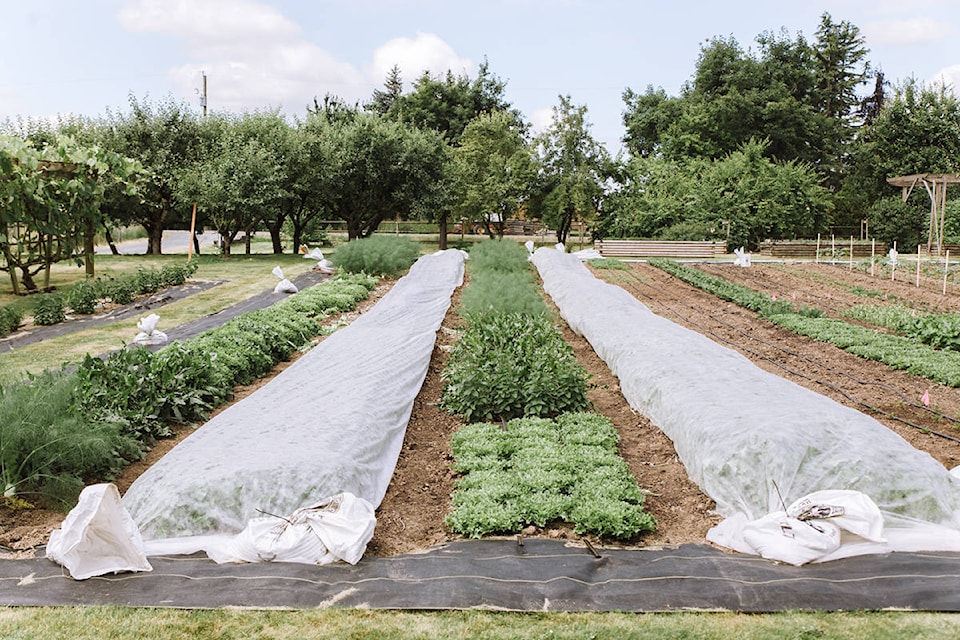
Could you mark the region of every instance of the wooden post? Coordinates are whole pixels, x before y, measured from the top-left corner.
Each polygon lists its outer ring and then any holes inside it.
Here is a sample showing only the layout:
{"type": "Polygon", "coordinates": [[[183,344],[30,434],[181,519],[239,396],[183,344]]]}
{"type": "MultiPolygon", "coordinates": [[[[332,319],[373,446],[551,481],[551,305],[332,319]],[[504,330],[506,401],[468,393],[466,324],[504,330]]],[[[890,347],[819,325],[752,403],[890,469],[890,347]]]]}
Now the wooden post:
{"type": "Polygon", "coordinates": [[[849,270],[853,271],[854,261],[854,239],[852,235],[850,237],[850,253],[849,270]]]}
{"type": "Polygon", "coordinates": [[[821,236],[819,232],[817,236],[817,241],[815,259],[815,263],[819,263],[819,255],[821,240],[821,236]]]}
{"type": "Polygon", "coordinates": [[[190,237],[188,241],[188,262],[191,260],[194,240],[195,228],[197,205],[195,202],[193,205],[191,221],[190,233],[190,237]]]}
{"type": "Polygon", "coordinates": [[[949,270],[949,249],[947,248],[945,256],[945,264],[943,285],[943,289],[942,291],[943,295],[946,295],[947,277],[949,270]]]}
{"type": "Polygon", "coordinates": [[[917,258],[916,281],[916,287],[919,288],[920,284],[920,271],[921,251],[920,246],[918,243],[917,252],[917,258]]]}
{"type": "Polygon", "coordinates": [[[870,274],[872,278],[875,274],[875,239],[871,239],[871,253],[870,274]]]}
{"type": "Polygon", "coordinates": [[[836,261],[836,247],[835,234],[831,234],[831,264],[834,264],[836,261]]]}
{"type": "MultiPolygon", "coordinates": [[[[894,260],[891,265],[891,281],[895,280],[895,271],[896,263],[894,260]]],[[[896,240],[894,240],[893,245],[893,251],[896,252],[896,240]]]]}

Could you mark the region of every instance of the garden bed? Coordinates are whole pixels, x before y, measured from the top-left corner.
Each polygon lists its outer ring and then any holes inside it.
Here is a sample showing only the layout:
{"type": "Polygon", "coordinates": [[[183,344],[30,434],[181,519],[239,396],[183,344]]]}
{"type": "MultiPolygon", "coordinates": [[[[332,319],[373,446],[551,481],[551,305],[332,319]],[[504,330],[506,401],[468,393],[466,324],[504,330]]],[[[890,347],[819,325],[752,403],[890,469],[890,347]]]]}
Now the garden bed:
{"type": "MultiPolygon", "coordinates": [[[[952,416],[960,416],[960,392],[790,333],[760,319],[753,313],[698,290],[647,264],[632,264],[629,271],[595,270],[598,275],[623,286],[657,313],[735,348],[760,366],[862,411],[867,403],[930,430],[949,431],[949,422],[917,407],[924,392],[929,389],[932,407],[952,416]]],[[[416,401],[395,475],[378,512],[377,530],[367,552],[373,555],[392,555],[433,545],[454,538],[442,521],[449,509],[454,477],[451,467],[450,436],[461,423],[436,407],[441,391],[440,372],[460,321],[455,312],[450,310],[439,333],[426,381],[416,401]]],[[[585,341],[564,327],[564,334],[584,368],[592,375],[589,396],[595,410],[611,419],[621,434],[620,452],[643,488],[651,491],[644,507],[658,520],[657,530],[640,538],[640,544],[651,546],[703,541],[706,532],[717,520],[711,514],[712,502],[688,480],[668,438],[629,408],[619,392],[617,381],[585,341]]],[[[838,299],[861,305],[866,298],[851,292],[851,287],[926,303],[941,309],[960,310],[955,295],[944,299],[933,285],[919,291],[911,284],[873,278],[828,265],[755,265],[747,270],[727,266],[707,267],[759,290],[758,282],[769,279],[765,292],[782,297],[797,293],[798,301],[811,306],[819,301],[836,306],[838,299]]],[[[58,526],[63,516],[51,511],[45,521],[37,512],[15,512],[0,510],[0,545],[28,547],[43,542],[49,530],[58,526]]],[[[927,452],[949,468],[960,464],[960,444],[882,415],[871,414],[917,448],[927,452]]],[[[555,524],[526,534],[559,538],[575,536],[570,528],[555,524]]],[[[138,469],[131,466],[120,481],[129,483],[138,469]]],[[[372,304],[382,292],[380,288],[365,304],[372,304]]]]}

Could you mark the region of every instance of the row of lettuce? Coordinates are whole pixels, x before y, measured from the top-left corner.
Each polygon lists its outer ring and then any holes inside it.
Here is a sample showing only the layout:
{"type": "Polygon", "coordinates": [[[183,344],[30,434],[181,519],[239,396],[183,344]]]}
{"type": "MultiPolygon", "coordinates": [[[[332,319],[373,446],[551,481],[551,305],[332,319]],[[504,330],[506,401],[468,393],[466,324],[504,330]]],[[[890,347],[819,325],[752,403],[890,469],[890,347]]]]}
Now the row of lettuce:
{"type": "Polygon", "coordinates": [[[919,313],[915,310],[902,306],[885,307],[873,305],[858,305],[847,310],[845,316],[891,331],[890,333],[848,322],[843,319],[826,317],[821,310],[805,307],[797,307],[788,301],[774,299],[763,293],[709,274],[690,266],[666,259],[657,259],[649,262],[690,284],[724,299],[756,312],[762,317],[795,333],[823,342],[832,344],[849,352],[951,387],[960,387],[960,319],[952,314],[919,313]]]}
{"type": "Polygon", "coordinates": [[[452,436],[453,468],[459,475],[446,522],[454,532],[470,537],[517,532],[530,525],[541,527],[560,521],[574,524],[575,531],[628,540],[656,527],[654,518],[644,510],[645,495],[617,451],[618,433],[604,416],[586,411],[588,375],[578,363],[569,344],[563,338],[536,285],[525,249],[511,241],[484,241],[470,250],[469,281],[461,296],[461,313],[466,326],[453,348],[443,372],[441,407],[470,421],[452,436]]]}
{"type": "MultiPolygon", "coordinates": [[[[101,303],[111,303],[121,305],[128,304],[138,297],[185,283],[197,270],[198,262],[185,262],[166,265],[158,269],[138,269],[136,273],[127,276],[84,280],[77,283],[65,295],[58,292],[39,294],[34,304],[34,323],[38,325],[52,325],[65,321],[68,309],[75,314],[86,315],[93,314],[101,303]]],[[[23,320],[23,311],[12,305],[0,306],[0,338],[17,330],[23,320]]]]}
{"type": "Polygon", "coordinates": [[[86,482],[110,480],[131,462],[141,458],[157,439],[171,434],[171,425],[191,423],[205,419],[207,412],[229,399],[236,385],[250,383],[324,332],[323,320],[331,313],[350,310],[374,288],[378,279],[365,274],[345,275],[300,292],[268,308],[247,313],[188,341],[177,341],[156,352],[140,348],[121,349],[102,358],[89,356],[77,366],[55,372],[46,372],[0,390],[0,480],[6,498],[39,499],[48,504],[70,506],[86,482]]]}

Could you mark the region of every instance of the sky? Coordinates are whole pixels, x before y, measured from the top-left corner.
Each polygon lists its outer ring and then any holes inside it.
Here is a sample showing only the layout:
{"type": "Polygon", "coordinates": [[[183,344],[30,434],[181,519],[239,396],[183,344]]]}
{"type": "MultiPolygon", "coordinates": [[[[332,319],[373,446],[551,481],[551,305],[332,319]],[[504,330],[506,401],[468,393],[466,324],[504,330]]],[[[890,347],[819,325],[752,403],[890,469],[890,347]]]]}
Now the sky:
{"type": "Polygon", "coordinates": [[[292,118],[302,118],[313,101],[331,93],[350,103],[366,102],[396,64],[407,86],[424,72],[475,76],[482,62],[506,84],[505,97],[539,131],[548,126],[561,94],[586,107],[591,134],[615,155],[623,135],[623,93],[627,88],[643,93],[649,85],[675,97],[694,72],[702,47],[714,37],[733,38],[747,50],[764,31],[800,35],[812,43],[823,13],[857,26],[865,37],[871,65],[895,85],[908,79],[960,88],[960,0],[593,0],[29,0],[0,0],[0,119],[53,118],[60,114],[94,116],[127,111],[129,96],[156,101],[173,97],[199,109],[205,74],[209,110],[238,112],[277,108],[292,118]]]}

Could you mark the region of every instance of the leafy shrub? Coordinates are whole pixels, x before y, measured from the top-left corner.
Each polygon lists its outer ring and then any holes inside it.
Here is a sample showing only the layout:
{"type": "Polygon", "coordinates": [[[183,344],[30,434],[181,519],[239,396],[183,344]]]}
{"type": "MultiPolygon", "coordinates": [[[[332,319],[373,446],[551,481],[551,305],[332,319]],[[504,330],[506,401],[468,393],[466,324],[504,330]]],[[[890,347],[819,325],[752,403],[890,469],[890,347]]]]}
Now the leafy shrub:
{"type": "Polygon", "coordinates": [[[454,468],[464,474],[457,482],[447,523],[455,532],[472,537],[517,531],[527,524],[542,526],[554,521],[574,522],[576,532],[629,539],[655,527],[655,519],[643,510],[645,496],[616,450],[618,434],[605,417],[589,413],[567,413],[554,420],[527,418],[511,420],[503,426],[486,423],[475,423],[462,427],[453,437],[454,468]]]}
{"type": "Polygon", "coordinates": [[[572,349],[546,317],[509,314],[489,316],[484,322],[471,325],[454,346],[442,375],[445,381],[440,405],[452,413],[462,415],[468,420],[508,419],[521,416],[554,416],[567,411],[583,409],[587,406],[586,392],[587,374],[575,359],[572,349]]]}
{"type": "Polygon", "coordinates": [[[67,304],[77,314],[89,315],[94,313],[98,302],[103,295],[103,282],[98,279],[96,280],[84,280],[76,283],[67,295],[67,304]]]}
{"type": "Polygon", "coordinates": [[[0,478],[5,496],[38,494],[54,505],[71,507],[87,479],[111,479],[130,461],[138,459],[143,453],[135,439],[121,434],[119,422],[95,419],[75,411],[73,403],[76,381],[72,375],[60,373],[45,373],[0,391],[0,478]]]}
{"type": "Polygon", "coordinates": [[[61,295],[54,293],[39,295],[35,303],[34,316],[34,323],[38,325],[53,325],[64,321],[66,317],[64,309],[64,302],[61,295]]]}
{"type": "Polygon", "coordinates": [[[135,298],[138,293],[135,277],[133,278],[111,278],[104,283],[103,290],[104,296],[115,304],[124,305],[131,303],[135,298]]]}
{"type": "Polygon", "coordinates": [[[22,321],[23,315],[20,310],[12,306],[0,306],[0,337],[8,335],[12,333],[18,329],[22,321]]]}
{"type": "Polygon", "coordinates": [[[332,260],[345,272],[375,274],[391,277],[400,275],[414,263],[420,252],[419,244],[406,237],[387,235],[375,235],[367,238],[356,239],[338,246],[332,260]]]}

